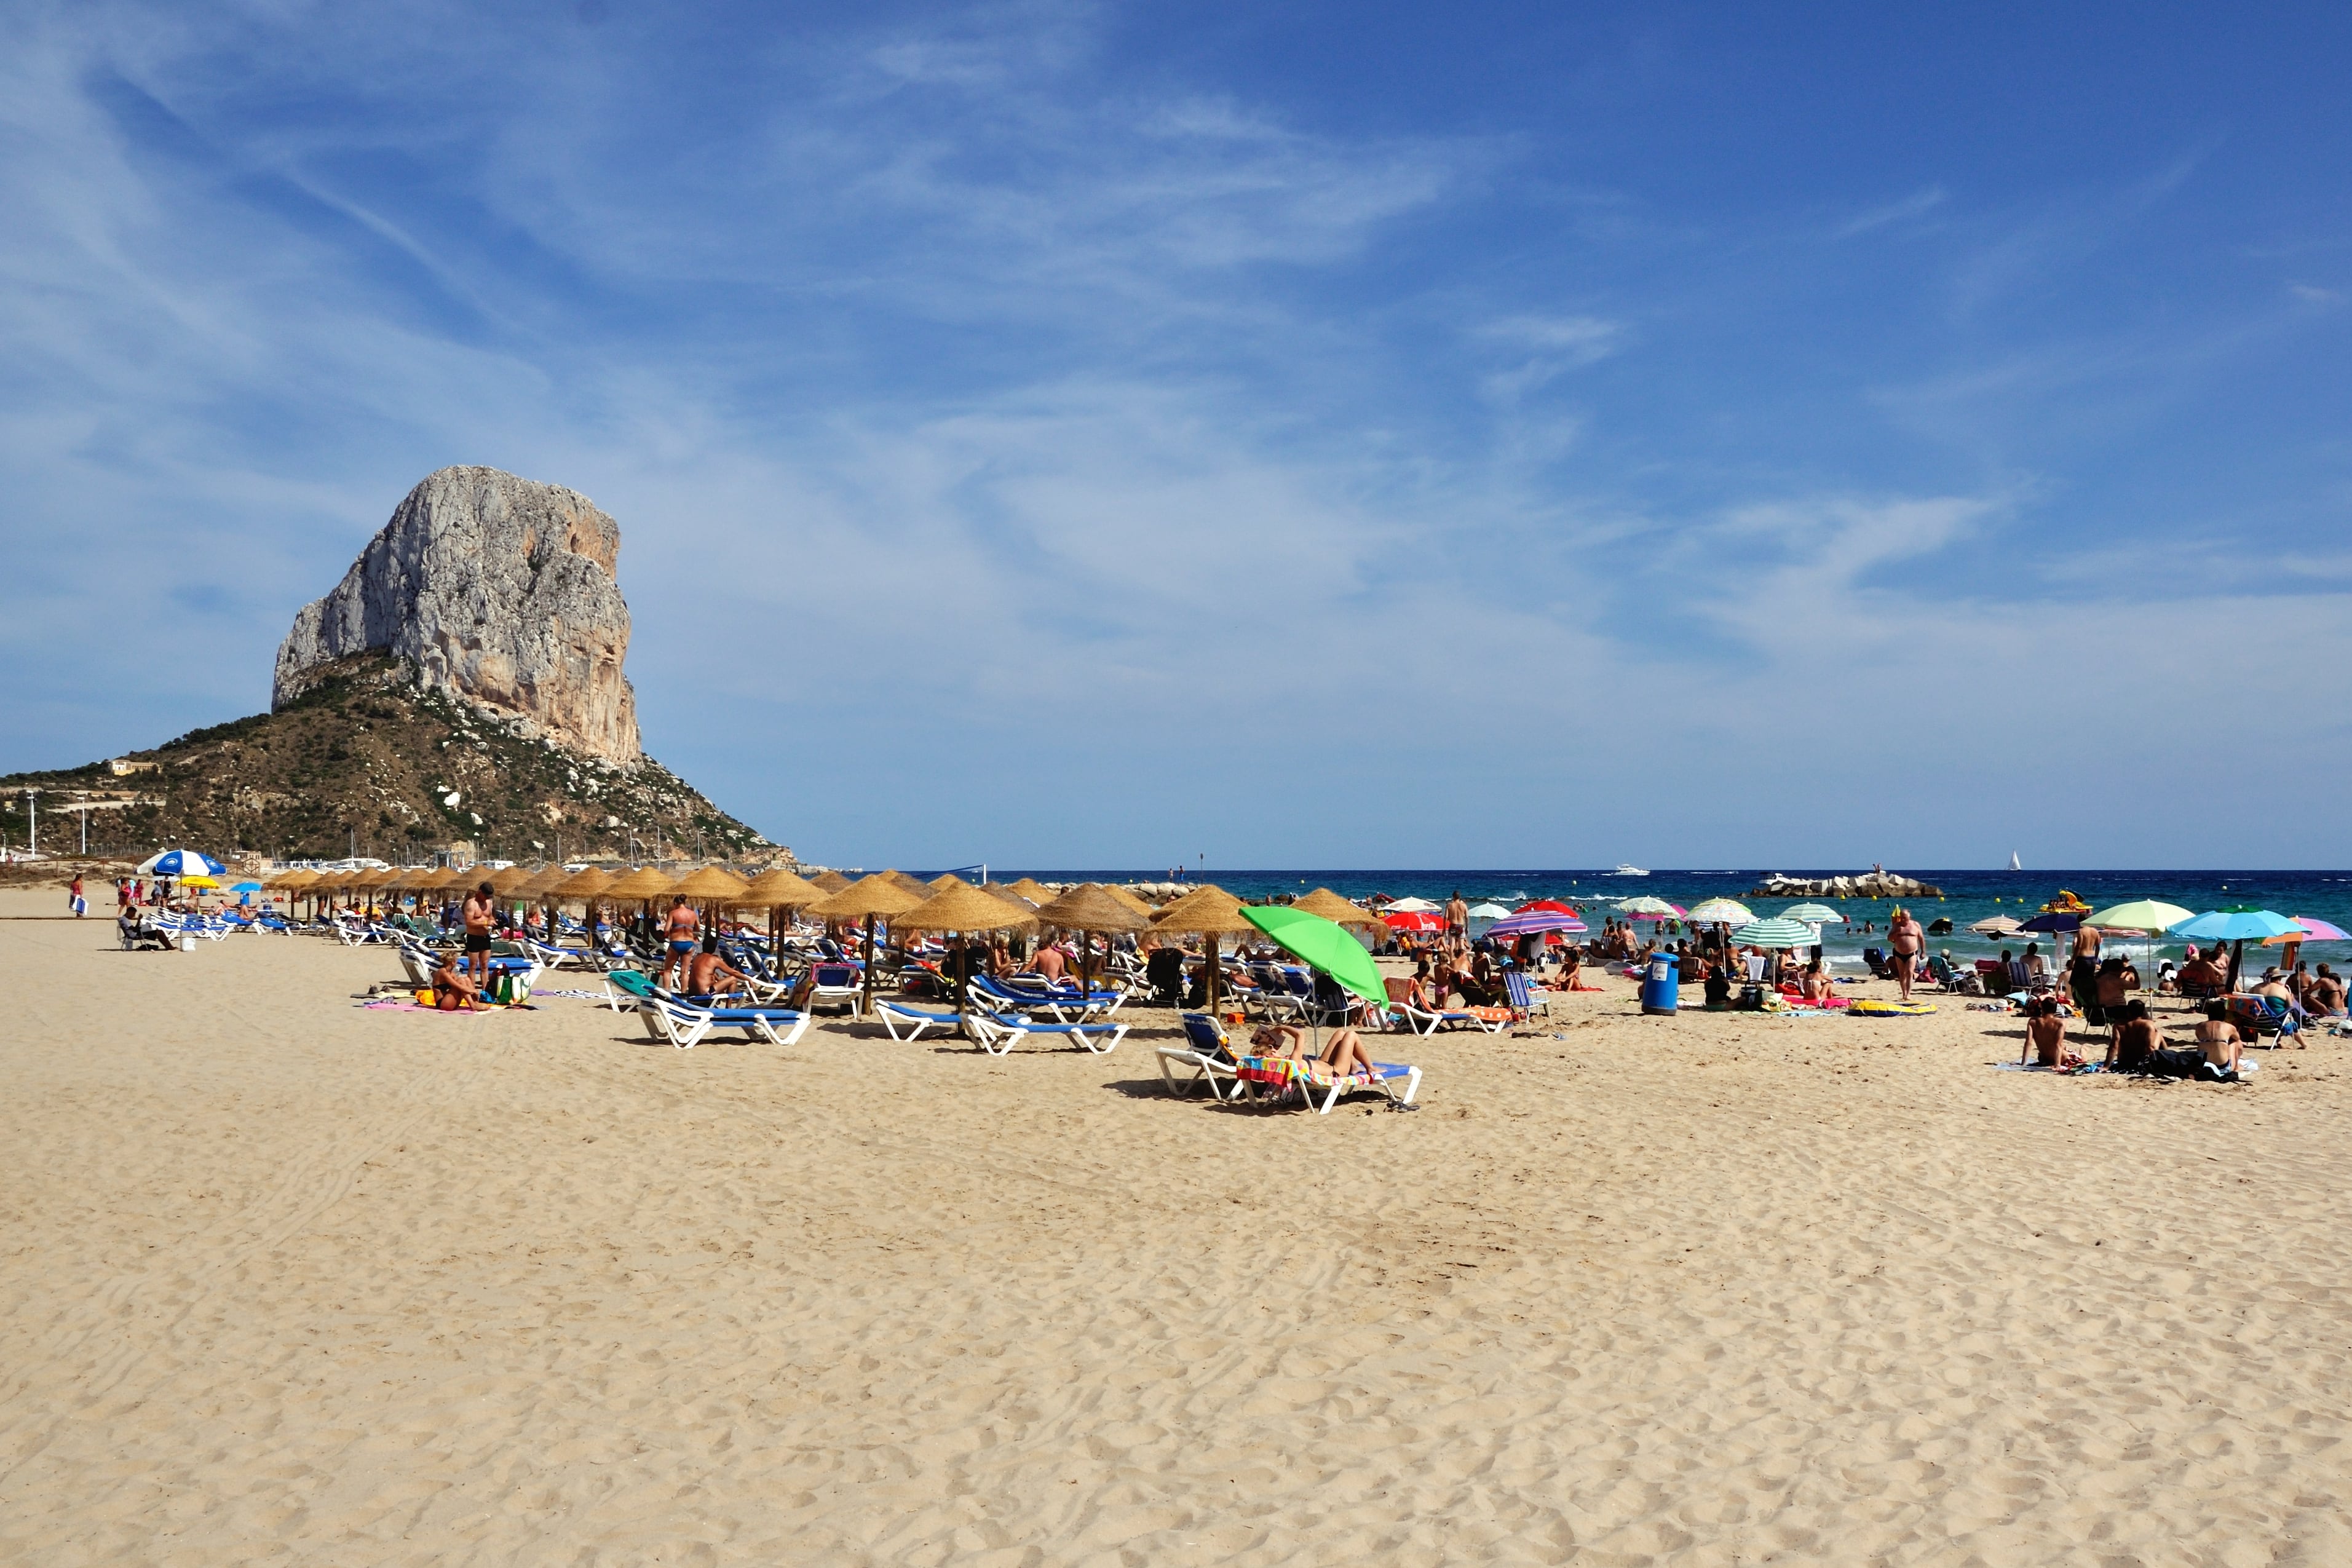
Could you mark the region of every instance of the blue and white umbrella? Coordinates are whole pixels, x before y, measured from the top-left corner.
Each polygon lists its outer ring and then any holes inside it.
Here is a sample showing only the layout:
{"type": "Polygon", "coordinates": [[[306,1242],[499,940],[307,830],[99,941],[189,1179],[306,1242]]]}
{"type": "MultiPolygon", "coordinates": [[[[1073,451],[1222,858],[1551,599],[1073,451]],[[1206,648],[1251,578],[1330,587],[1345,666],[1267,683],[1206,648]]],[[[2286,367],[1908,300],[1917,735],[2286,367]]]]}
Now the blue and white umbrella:
{"type": "Polygon", "coordinates": [[[160,852],[139,865],[136,869],[139,874],[175,878],[199,875],[217,878],[225,874],[225,865],[202,852],[185,848],[173,848],[160,852]]]}
{"type": "Polygon", "coordinates": [[[2165,934],[2177,939],[2223,942],[2261,941],[2266,938],[2288,934],[2300,929],[2294,920],[2268,910],[2238,910],[2209,911],[2171,926],[2165,934]]]}

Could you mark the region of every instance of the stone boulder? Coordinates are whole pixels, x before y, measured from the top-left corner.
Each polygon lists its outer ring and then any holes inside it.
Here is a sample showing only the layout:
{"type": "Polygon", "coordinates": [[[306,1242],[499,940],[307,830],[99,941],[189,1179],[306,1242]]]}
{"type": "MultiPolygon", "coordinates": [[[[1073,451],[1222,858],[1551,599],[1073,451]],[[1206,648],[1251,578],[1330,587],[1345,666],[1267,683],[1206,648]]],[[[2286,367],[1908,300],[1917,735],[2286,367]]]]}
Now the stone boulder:
{"type": "Polygon", "coordinates": [[[303,693],[318,668],[350,655],[383,649],[406,661],[425,688],[442,689],[496,714],[523,719],[567,750],[633,769],[643,756],[632,689],[623,672],[631,620],[614,579],[620,532],[614,521],[577,492],[481,467],[452,467],[429,475],[409,493],[332,592],[301,610],[278,654],[272,710],[282,710],[303,693]]]}
{"type": "Polygon", "coordinates": [[[1843,876],[1815,879],[1799,879],[1778,874],[1768,875],[1748,891],[1747,897],[1802,899],[1904,898],[1927,899],[1943,897],[1941,889],[1901,875],[1876,871],[1857,876],[1843,876]]]}

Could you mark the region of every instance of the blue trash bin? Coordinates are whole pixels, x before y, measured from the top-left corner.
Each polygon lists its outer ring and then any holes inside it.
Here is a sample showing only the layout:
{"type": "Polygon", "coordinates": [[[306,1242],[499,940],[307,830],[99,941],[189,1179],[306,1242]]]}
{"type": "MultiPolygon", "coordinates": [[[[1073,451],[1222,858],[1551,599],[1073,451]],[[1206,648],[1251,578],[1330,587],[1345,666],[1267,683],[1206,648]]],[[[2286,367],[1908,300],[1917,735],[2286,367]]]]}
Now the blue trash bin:
{"type": "Polygon", "coordinates": [[[1644,1015],[1675,1015],[1678,1007],[1678,955],[1661,952],[1651,957],[1641,990],[1641,1007],[1644,1015]]]}

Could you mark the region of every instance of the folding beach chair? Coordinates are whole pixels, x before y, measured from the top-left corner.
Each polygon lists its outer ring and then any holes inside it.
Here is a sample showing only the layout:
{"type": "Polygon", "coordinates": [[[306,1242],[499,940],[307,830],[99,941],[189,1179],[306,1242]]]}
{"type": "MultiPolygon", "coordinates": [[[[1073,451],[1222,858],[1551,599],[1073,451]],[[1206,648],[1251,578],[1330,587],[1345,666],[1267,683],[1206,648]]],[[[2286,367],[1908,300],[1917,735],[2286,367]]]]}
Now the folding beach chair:
{"type": "Polygon", "coordinates": [[[1160,1046],[1157,1051],[1158,1068],[1169,1091],[1179,1098],[1188,1097],[1194,1089],[1205,1084],[1213,1097],[1222,1100],[1229,1097],[1219,1079],[1233,1084],[1232,1097],[1237,1098],[1241,1092],[1237,1058],[1233,1051],[1230,1038],[1215,1020],[1203,1013],[1187,1012],[1181,1015],[1187,1043],[1182,1046],[1160,1046]],[[1173,1069],[1189,1067],[1192,1074],[1180,1084],[1173,1069]]]}
{"type": "Polygon", "coordinates": [[[1551,1002],[1549,995],[1538,996],[1526,973],[1517,968],[1504,972],[1506,992],[1511,1010],[1520,1021],[1529,1021],[1538,1011],[1549,1016],[1551,1002]]]}

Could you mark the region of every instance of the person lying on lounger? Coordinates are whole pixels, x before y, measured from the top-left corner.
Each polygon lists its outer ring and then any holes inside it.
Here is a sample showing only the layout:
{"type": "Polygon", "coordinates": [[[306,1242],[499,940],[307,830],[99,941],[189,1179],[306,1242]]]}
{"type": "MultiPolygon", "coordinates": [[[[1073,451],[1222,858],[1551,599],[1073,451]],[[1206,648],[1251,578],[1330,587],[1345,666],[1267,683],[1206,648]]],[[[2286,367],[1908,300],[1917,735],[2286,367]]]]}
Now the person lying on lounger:
{"type": "Polygon", "coordinates": [[[467,1010],[482,1010],[484,1006],[479,987],[474,980],[460,968],[462,955],[455,949],[442,953],[440,964],[432,976],[432,989],[436,1008],[443,1011],[467,1010]]]}
{"type": "MultiPolygon", "coordinates": [[[[1357,1031],[1350,1026],[1335,1029],[1316,1059],[1338,1077],[1353,1072],[1371,1073],[1374,1068],[1357,1031]]],[[[1307,1040],[1307,1032],[1297,1026],[1269,1023],[1259,1027],[1252,1036],[1252,1045],[1261,1055],[1301,1058],[1307,1040]]]]}

